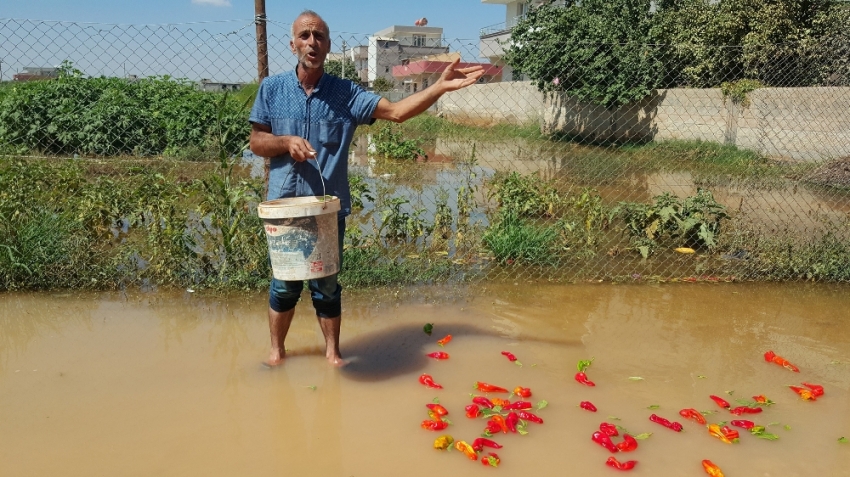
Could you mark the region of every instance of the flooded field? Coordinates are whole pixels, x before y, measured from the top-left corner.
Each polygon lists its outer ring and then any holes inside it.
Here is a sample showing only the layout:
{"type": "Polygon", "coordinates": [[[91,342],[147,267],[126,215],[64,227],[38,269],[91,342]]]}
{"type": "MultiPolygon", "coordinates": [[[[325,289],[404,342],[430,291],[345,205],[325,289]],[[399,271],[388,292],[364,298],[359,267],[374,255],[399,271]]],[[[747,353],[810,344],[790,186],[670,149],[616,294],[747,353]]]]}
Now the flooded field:
{"type": "Polygon", "coordinates": [[[269,347],[264,294],[225,298],[186,293],[88,294],[0,294],[0,476],[235,476],[323,475],[336,476],[530,475],[535,476],[616,475],[604,462],[611,454],[589,438],[603,420],[621,426],[633,434],[652,433],[634,452],[616,454],[617,459],[639,461],[631,475],[662,476],[705,475],[699,462],[709,458],[729,476],[850,476],[850,444],[838,440],[850,436],[850,318],[847,286],[791,284],[546,285],[511,283],[468,289],[421,288],[401,291],[348,293],[344,305],[342,354],[352,362],[341,370],[330,368],[322,356],[320,332],[308,304],[300,305],[286,344],[290,355],[283,367],[269,371],[260,365],[269,347]],[[532,389],[531,402],[546,400],[549,406],[535,412],[546,422],[528,425],[528,435],[496,434],[502,466],[495,470],[467,460],[459,451],[435,451],[433,441],[443,433],[470,442],[481,434],[486,421],[463,416],[475,381],[532,389]],[[710,436],[705,427],[678,416],[683,407],[715,412],[705,417],[715,424],[735,418],[708,398],[718,394],[736,406],[761,394],[776,402],[761,413],[742,417],[766,426],[779,440],[758,439],[742,429],[739,443],[730,445],[710,436]],[[443,432],[429,432],[419,427],[435,397],[448,411],[452,424],[443,432]],[[806,403],[786,387],[803,381],[824,385],[826,395],[806,403]],[[573,378],[578,360],[595,358],[586,372],[596,387],[581,386],[573,378]],[[800,367],[799,375],[762,359],[770,349],[800,367]],[[648,420],[652,413],[684,424],[684,432],[676,433],[648,420]],[[425,388],[417,380],[425,372],[445,387],[440,390],[425,388]],[[432,360],[425,355],[438,350],[451,354],[447,361],[432,360]],[[590,400],[600,410],[592,414],[577,405],[590,400]],[[522,366],[510,363],[500,352],[514,352],[522,366]],[[435,342],[448,333],[454,338],[442,349],[435,342]],[[427,322],[435,325],[431,337],[421,330],[427,322]]]}

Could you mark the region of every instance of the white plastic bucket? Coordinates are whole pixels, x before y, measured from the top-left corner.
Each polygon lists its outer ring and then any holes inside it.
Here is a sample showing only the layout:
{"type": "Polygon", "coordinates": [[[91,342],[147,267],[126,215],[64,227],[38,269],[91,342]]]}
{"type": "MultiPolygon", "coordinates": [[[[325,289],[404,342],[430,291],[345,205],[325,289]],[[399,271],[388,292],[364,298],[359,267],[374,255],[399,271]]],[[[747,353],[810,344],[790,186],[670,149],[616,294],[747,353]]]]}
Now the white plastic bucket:
{"type": "Polygon", "coordinates": [[[263,202],[258,207],[258,216],[263,219],[274,278],[280,280],[295,281],[322,278],[339,272],[340,266],[337,212],[341,209],[338,197],[328,196],[323,197],[309,196],[307,197],[286,198],[263,202]]]}

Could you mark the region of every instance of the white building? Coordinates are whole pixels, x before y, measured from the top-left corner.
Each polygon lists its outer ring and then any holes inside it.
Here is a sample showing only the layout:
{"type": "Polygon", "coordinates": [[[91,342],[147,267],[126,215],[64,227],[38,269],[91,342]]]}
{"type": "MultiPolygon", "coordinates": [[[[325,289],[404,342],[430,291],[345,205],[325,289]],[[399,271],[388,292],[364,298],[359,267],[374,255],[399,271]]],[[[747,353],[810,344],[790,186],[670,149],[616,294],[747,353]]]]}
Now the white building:
{"type": "Polygon", "coordinates": [[[396,84],[392,72],[393,66],[400,65],[406,60],[431,55],[448,53],[448,47],[443,45],[443,29],[438,27],[414,26],[405,26],[395,25],[377,32],[369,38],[369,43],[367,49],[367,57],[368,61],[367,76],[368,86],[373,86],[375,80],[380,77],[396,84]]]}

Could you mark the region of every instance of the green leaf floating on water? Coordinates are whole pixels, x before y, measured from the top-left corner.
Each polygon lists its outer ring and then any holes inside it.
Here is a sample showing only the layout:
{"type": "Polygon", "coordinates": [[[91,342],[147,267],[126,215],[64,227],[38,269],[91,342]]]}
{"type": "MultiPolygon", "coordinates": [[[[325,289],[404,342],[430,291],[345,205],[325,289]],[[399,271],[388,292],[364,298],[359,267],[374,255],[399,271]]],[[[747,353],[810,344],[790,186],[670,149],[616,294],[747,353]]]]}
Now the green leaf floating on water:
{"type": "Polygon", "coordinates": [[[433,324],[431,323],[427,323],[423,326],[423,330],[426,334],[430,336],[432,334],[433,328],[433,324]]]}
{"type": "Polygon", "coordinates": [[[609,414],[608,419],[619,421],[620,420],[622,420],[620,418],[615,416],[610,416],[609,414]]]}
{"type": "Polygon", "coordinates": [[[658,409],[662,406],[658,405],[655,405],[655,404],[647,407],[647,409],[654,410],[658,409]]]}
{"type": "Polygon", "coordinates": [[[778,440],[779,436],[770,433],[762,432],[763,433],[753,434],[757,437],[762,439],[771,440],[778,440]]]}
{"type": "Polygon", "coordinates": [[[592,357],[590,360],[579,360],[577,364],[577,368],[579,372],[584,372],[592,363],[595,358],[592,357]]]}
{"type": "Polygon", "coordinates": [[[646,433],[642,433],[634,436],[633,437],[638,440],[643,440],[648,438],[653,434],[650,432],[646,433]]]}
{"type": "Polygon", "coordinates": [[[439,404],[439,399],[440,398],[436,397],[432,399],[432,403],[437,404],[439,404]]]}
{"type": "Polygon", "coordinates": [[[636,376],[632,376],[634,377],[629,377],[628,379],[633,381],[637,381],[644,380],[644,378],[642,377],[636,376]]]}
{"type": "Polygon", "coordinates": [[[707,379],[707,376],[703,375],[698,375],[697,378],[700,379],[707,379]]]}
{"type": "Polygon", "coordinates": [[[846,443],[850,442],[846,437],[840,437],[839,439],[838,437],[838,442],[841,443],[846,443]]]}
{"type": "Polygon", "coordinates": [[[791,430],[791,426],[787,424],[784,426],[785,430],[789,430],[789,431],[791,430]]]}
{"type": "Polygon", "coordinates": [[[537,403],[537,410],[540,410],[548,406],[548,402],[546,400],[542,400],[537,403]]]}
{"type": "Polygon", "coordinates": [[[314,391],[318,388],[317,387],[316,385],[310,385],[312,386],[307,386],[305,387],[314,391]]]}

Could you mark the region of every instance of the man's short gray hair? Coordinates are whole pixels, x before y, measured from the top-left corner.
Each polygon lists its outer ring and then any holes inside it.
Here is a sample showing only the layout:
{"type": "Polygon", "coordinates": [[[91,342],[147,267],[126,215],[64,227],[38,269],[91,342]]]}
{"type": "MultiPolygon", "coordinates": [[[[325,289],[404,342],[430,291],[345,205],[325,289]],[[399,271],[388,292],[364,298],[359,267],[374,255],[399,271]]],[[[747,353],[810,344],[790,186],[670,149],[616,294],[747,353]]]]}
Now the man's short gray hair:
{"type": "Polygon", "coordinates": [[[292,24],[291,31],[291,35],[294,39],[295,35],[295,22],[300,18],[305,16],[314,17],[320,20],[325,26],[327,30],[328,35],[330,34],[329,27],[327,23],[318,13],[314,11],[309,9],[305,9],[296,17],[292,24]]]}

